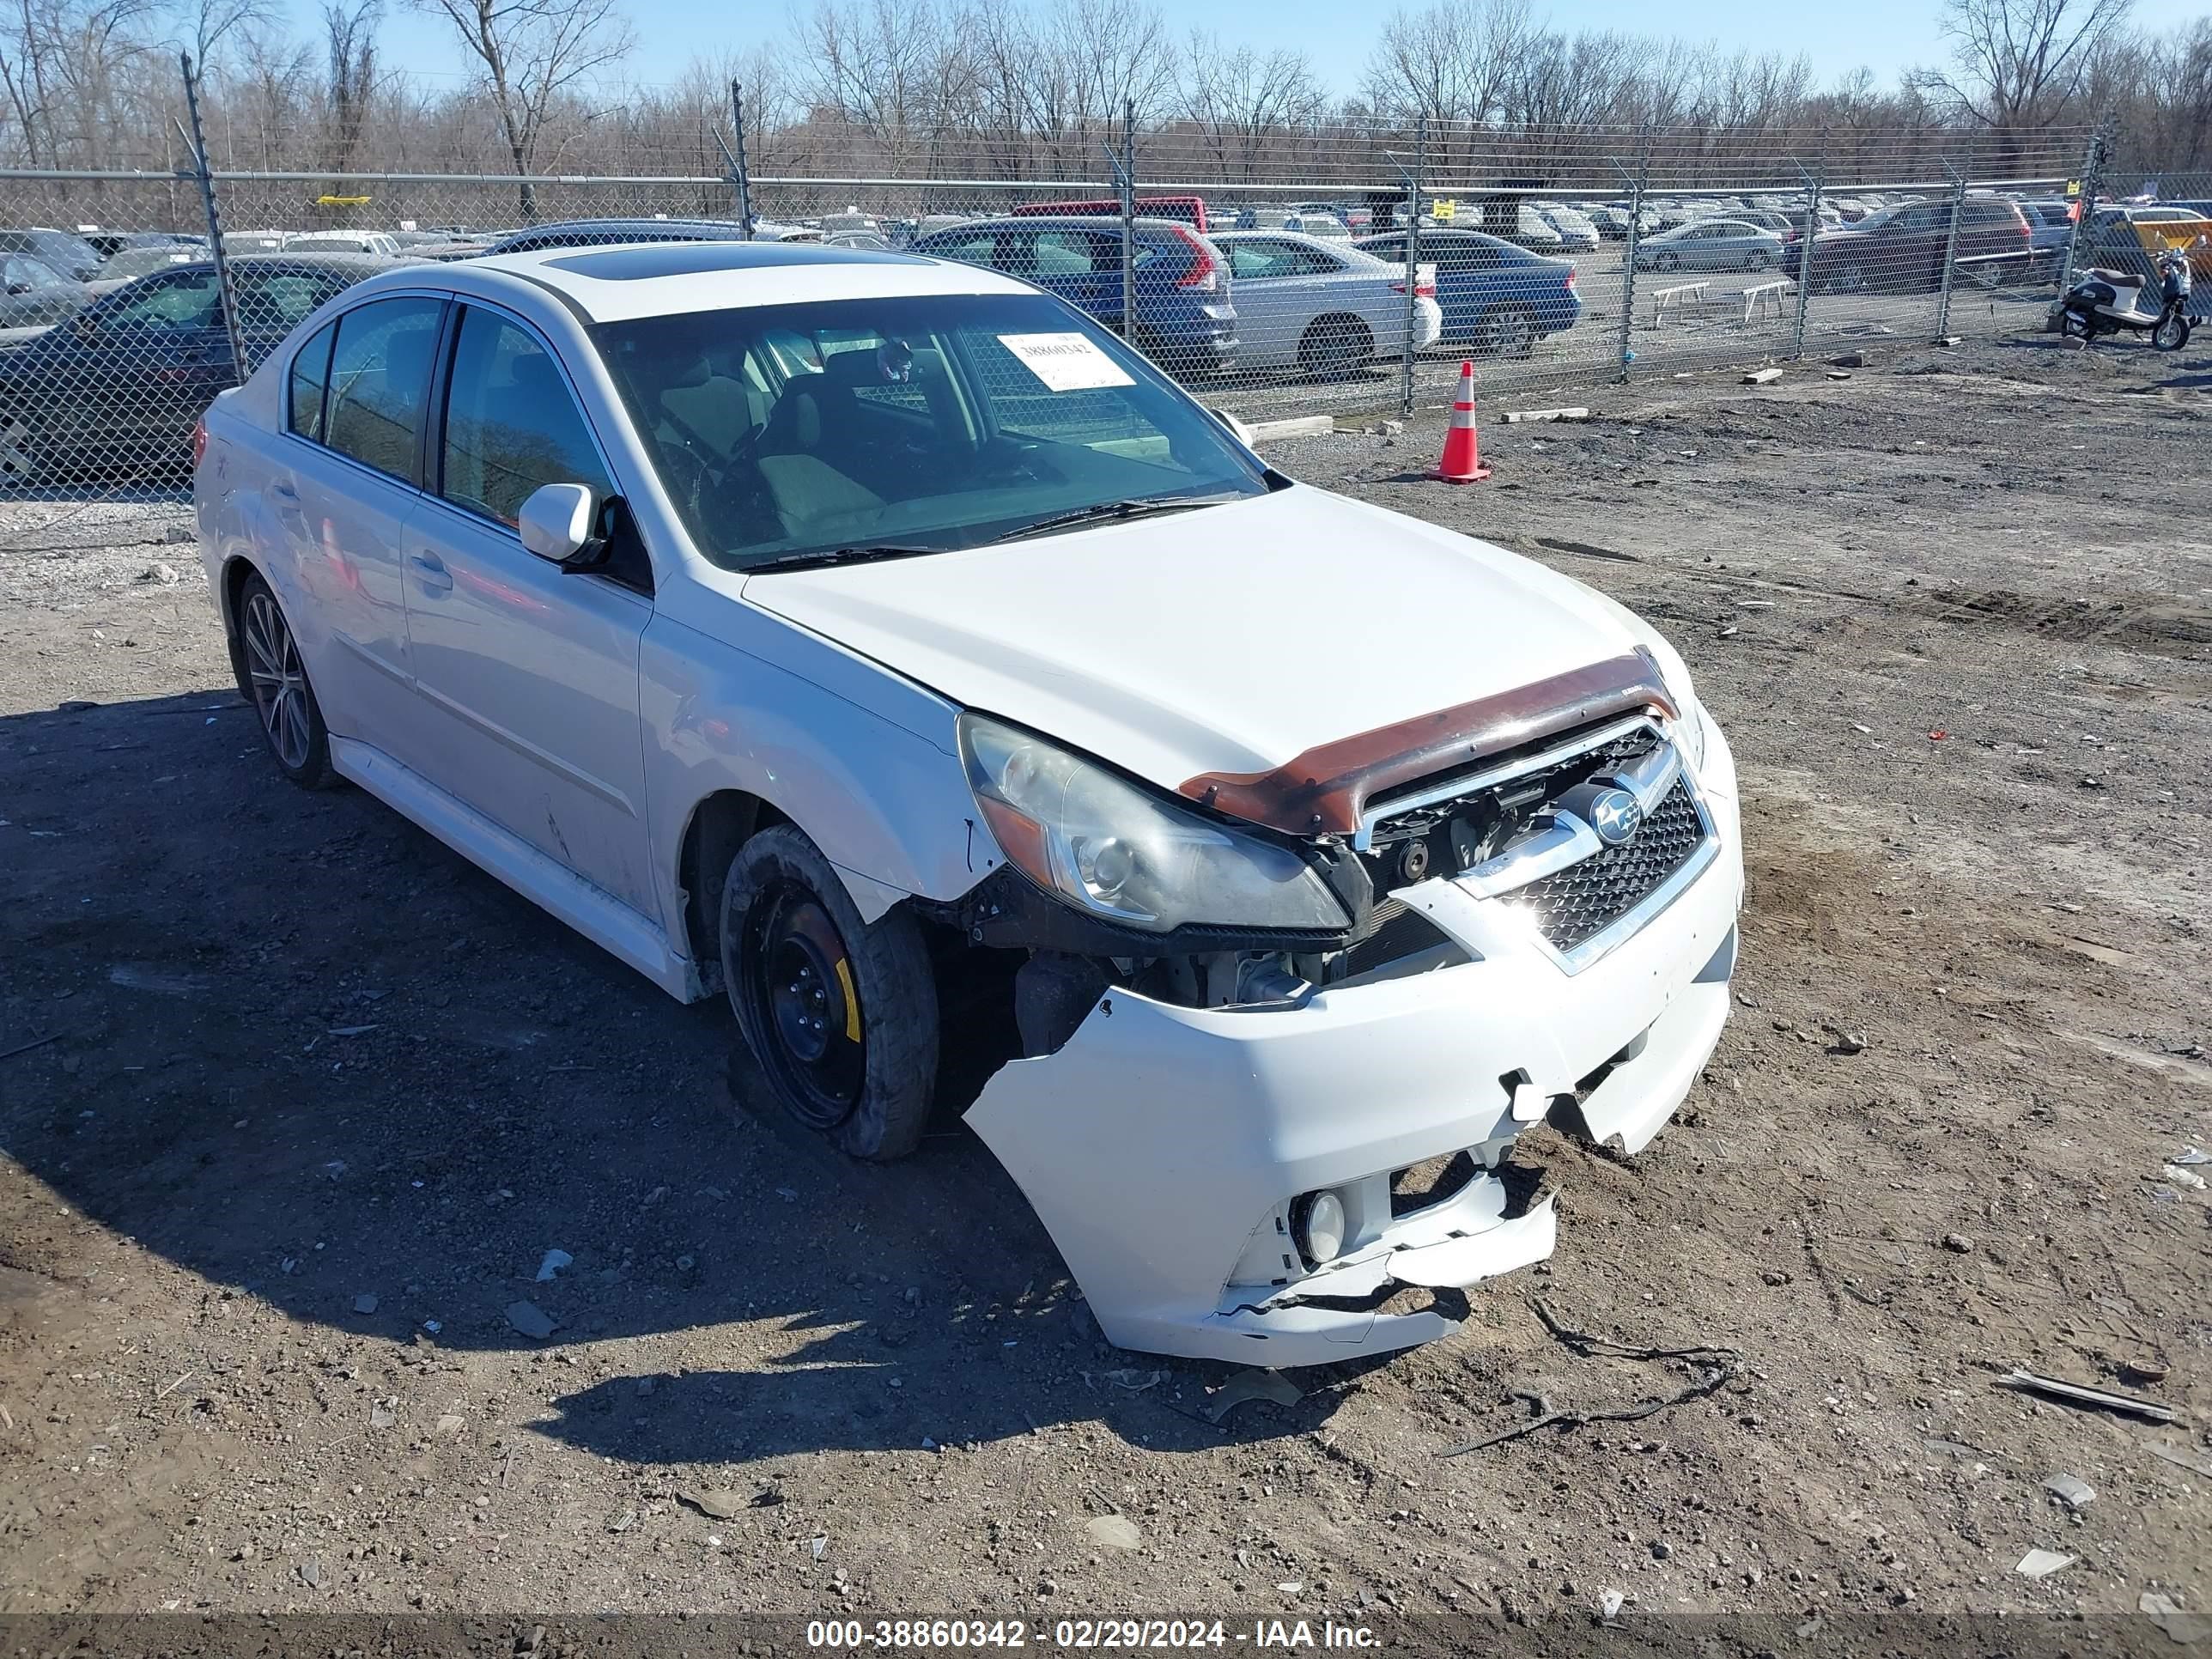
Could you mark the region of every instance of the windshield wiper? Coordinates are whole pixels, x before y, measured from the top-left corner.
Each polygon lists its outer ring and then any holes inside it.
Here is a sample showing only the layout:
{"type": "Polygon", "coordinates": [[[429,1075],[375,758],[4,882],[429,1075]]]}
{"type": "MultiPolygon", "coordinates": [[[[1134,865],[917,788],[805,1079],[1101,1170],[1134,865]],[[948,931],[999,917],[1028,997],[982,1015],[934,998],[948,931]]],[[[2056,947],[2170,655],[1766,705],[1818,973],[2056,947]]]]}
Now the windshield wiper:
{"type": "Polygon", "coordinates": [[[878,562],[933,555],[954,550],[943,545],[878,544],[792,552],[748,564],[743,568],[747,574],[878,562]]]}
{"type": "Polygon", "coordinates": [[[1097,521],[1120,521],[1146,514],[1198,508],[1242,498],[1242,492],[1232,491],[1209,495],[1131,498],[1090,506],[1036,520],[991,538],[991,544],[1013,541],[1097,521]]]}

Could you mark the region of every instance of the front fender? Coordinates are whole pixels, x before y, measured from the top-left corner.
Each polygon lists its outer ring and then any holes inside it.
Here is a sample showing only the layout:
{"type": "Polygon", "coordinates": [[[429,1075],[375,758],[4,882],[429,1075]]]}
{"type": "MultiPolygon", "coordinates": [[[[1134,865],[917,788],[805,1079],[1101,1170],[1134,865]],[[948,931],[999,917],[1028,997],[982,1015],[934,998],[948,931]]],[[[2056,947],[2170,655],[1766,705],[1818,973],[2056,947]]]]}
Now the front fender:
{"type": "MultiPolygon", "coordinates": [[[[839,870],[863,919],[872,921],[906,896],[953,900],[1000,866],[1003,857],[979,817],[957,751],[957,709],[935,696],[907,686],[908,720],[895,720],[809,678],[799,665],[779,665],[661,614],[648,625],[642,641],[639,678],[649,820],[656,868],[663,872],[668,937],[685,938],[680,872],[684,836],[700,803],[720,791],[739,790],[772,805],[805,833],[839,870]],[[938,729],[935,740],[914,727],[938,729]]],[[[784,644],[831,648],[781,629],[784,644]]]]}

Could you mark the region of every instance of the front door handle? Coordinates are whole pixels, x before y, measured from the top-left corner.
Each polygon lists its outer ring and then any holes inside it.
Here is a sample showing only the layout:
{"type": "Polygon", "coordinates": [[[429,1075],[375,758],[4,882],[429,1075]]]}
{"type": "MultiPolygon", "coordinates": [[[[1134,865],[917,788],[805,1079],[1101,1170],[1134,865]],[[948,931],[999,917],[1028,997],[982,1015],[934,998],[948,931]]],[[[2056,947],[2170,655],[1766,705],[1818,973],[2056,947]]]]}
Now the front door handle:
{"type": "Polygon", "coordinates": [[[444,561],[433,552],[424,549],[412,556],[410,562],[415,568],[419,584],[428,591],[441,592],[451,591],[454,581],[444,561]]]}

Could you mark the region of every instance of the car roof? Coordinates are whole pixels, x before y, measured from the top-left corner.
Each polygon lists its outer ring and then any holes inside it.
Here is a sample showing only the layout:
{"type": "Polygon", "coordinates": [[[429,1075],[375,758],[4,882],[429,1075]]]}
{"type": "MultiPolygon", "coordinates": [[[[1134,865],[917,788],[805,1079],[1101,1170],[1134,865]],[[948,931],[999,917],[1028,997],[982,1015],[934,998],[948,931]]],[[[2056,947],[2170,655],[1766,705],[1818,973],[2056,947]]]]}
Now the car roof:
{"type": "Polygon", "coordinates": [[[593,323],[732,308],[852,299],[1034,292],[1029,285],[979,265],[894,252],[842,249],[816,243],[717,241],[696,243],[655,242],[547,249],[443,264],[413,264],[386,287],[422,285],[512,303],[517,282],[556,294],[572,312],[593,323]]]}

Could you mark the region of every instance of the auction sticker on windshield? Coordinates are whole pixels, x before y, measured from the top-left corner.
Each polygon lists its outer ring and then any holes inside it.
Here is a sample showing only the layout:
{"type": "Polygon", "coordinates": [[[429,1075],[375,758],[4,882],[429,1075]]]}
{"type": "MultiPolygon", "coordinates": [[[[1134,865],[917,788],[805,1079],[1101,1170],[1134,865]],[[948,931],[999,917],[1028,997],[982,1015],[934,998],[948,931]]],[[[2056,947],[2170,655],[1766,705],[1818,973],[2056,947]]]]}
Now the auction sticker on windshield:
{"type": "Polygon", "coordinates": [[[999,335],[998,339],[1050,389],[1058,392],[1132,385],[1133,380],[1088,337],[1079,332],[999,335]]]}

